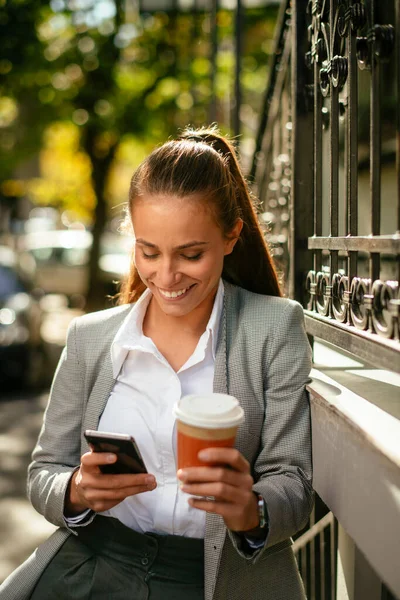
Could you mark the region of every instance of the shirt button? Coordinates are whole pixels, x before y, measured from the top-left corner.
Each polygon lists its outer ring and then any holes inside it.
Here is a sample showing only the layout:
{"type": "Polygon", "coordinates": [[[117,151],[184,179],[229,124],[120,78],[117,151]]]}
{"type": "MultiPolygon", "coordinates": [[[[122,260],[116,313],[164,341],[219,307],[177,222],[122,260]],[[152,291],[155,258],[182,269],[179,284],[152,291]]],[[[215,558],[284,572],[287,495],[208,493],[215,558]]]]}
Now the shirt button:
{"type": "Polygon", "coordinates": [[[149,559],[147,558],[143,558],[141,559],[141,563],[143,566],[147,566],[149,563],[149,559]]]}

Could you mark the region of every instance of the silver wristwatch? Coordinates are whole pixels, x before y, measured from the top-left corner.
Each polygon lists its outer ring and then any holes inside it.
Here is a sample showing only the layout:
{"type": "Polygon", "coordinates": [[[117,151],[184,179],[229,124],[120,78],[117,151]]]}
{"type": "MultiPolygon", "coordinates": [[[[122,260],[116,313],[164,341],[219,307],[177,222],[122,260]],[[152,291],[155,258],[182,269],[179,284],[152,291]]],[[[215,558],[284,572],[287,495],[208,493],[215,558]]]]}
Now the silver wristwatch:
{"type": "Polygon", "coordinates": [[[267,509],[265,501],[263,497],[259,494],[257,494],[258,513],[259,515],[259,525],[258,527],[262,529],[266,527],[268,522],[267,509]]]}

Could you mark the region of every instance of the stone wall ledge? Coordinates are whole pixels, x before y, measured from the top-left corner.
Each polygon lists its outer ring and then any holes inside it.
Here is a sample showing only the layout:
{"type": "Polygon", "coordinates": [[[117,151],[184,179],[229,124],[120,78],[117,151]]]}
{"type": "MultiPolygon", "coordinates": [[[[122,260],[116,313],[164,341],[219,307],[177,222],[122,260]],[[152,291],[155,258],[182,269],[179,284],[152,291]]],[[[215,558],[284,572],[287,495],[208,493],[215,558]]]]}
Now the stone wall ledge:
{"type": "MultiPolygon", "coordinates": [[[[316,491],[329,508],[377,573],[393,593],[400,597],[400,421],[393,416],[341,384],[318,369],[313,369],[311,373],[312,380],[308,386],[311,405],[314,477],[313,484],[316,491]]],[[[383,383],[378,381],[375,385],[378,393],[383,383]]],[[[396,390],[400,389],[390,385],[396,390]]]]}

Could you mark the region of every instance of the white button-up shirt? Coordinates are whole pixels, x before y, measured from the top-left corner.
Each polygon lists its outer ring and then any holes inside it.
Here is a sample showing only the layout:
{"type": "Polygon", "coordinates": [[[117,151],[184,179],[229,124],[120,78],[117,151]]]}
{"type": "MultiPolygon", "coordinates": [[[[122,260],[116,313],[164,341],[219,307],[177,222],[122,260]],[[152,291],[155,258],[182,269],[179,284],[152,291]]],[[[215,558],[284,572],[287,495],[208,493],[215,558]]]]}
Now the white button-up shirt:
{"type": "Polygon", "coordinates": [[[117,333],[111,347],[111,353],[114,376],[116,381],[99,422],[98,431],[126,433],[134,437],[149,472],[155,476],[157,483],[156,489],[127,498],[115,507],[100,514],[115,517],[128,527],[140,532],[151,532],[180,535],[188,537],[204,538],[206,512],[195,509],[188,504],[188,495],[180,490],[176,474],[176,443],[175,420],[172,410],[174,403],[184,395],[213,392],[215,356],[220,318],[222,313],[224,289],[221,279],[212,312],[205,331],[200,338],[195,350],[182,367],[176,373],[151,340],[143,334],[142,324],[152,293],[147,289],[130,312],[117,333]]]}

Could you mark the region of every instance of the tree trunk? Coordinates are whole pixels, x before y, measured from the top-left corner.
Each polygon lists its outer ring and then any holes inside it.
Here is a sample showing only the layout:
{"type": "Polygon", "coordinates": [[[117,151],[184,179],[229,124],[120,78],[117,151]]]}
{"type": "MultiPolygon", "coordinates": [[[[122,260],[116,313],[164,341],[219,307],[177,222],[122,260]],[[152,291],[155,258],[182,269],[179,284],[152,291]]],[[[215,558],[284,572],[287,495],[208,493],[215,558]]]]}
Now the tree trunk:
{"type": "Polygon", "coordinates": [[[107,221],[108,214],[107,205],[104,192],[107,179],[113,160],[116,148],[116,144],[110,147],[109,151],[106,156],[99,158],[94,152],[95,133],[89,129],[85,141],[85,149],[91,161],[92,167],[92,177],[93,187],[96,197],[96,204],[92,229],[93,241],[90,253],[89,262],[88,284],[86,296],[86,304],[85,308],[87,312],[98,310],[106,307],[106,287],[104,282],[100,278],[99,260],[100,256],[100,248],[101,238],[105,228],[107,221]]]}

